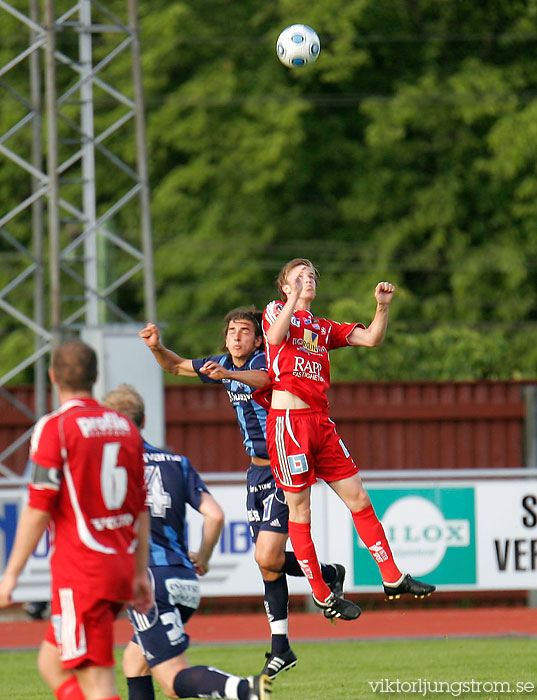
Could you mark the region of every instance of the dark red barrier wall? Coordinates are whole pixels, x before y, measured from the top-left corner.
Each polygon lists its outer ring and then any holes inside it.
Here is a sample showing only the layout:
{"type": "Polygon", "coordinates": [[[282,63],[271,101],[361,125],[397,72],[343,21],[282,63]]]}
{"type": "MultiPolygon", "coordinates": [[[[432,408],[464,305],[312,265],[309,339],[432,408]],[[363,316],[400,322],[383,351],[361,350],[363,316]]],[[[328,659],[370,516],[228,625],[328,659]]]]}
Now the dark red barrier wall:
{"type": "MultiPolygon", "coordinates": [[[[515,382],[461,382],[455,383],[406,382],[402,383],[338,383],[330,389],[331,414],[338,426],[339,432],[360,467],[364,469],[400,469],[507,468],[524,466],[523,443],[525,408],[523,400],[523,384],[515,382]]],[[[174,450],[188,455],[196,467],[202,471],[243,471],[248,465],[234,413],[222,388],[194,384],[166,386],[166,435],[168,445],[174,450]]],[[[0,453],[30,426],[29,418],[0,396],[0,453]]],[[[28,446],[27,442],[3,462],[18,473],[24,471],[28,446]]],[[[10,390],[17,400],[32,407],[32,390],[28,386],[10,390]]]]}

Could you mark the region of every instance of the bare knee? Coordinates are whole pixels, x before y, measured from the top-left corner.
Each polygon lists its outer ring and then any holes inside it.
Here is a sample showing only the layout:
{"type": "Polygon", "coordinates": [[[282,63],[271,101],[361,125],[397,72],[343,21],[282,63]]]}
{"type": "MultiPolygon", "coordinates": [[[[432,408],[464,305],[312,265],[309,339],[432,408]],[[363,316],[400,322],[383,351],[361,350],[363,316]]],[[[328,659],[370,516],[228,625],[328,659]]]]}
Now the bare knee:
{"type": "Polygon", "coordinates": [[[265,580],[272,580],[278,576],[281,572],[285,562],[285,551],[287,539],[287,534],[266,530],[260,530],[255,547],[255,559],[265,580]]]}
{"type": "Polygon", "coordinates": [[[166,696],[174,699],[178,698],[174,688],[174,682],[178,673],[189,667],[189,665],[184,654],[180,655],[153,667],[151,671],[154,678],[158,683],[166,696]]]}
{"type": "Polygon", "coordinates": [[[263,550],[255,550],[255,560],[265,579],[265,572],[270,572],[278,575],[281,572],[285,562],[285,556],[283,552],[279,552],[263,550]]]}
{"type": "Polygon", "coordinates": [[[362,487],[356,494],[350,507],[352,512],[358,512],[362,510],[371,505],[371,501],[369,496],[366,490],[362,487]]]}
{"type": "Polygon", "coordinates": [[[150,674],[149,667],[139,645],[130,640],[125,648],[122,660],[122,667],[125,677],[136,677],[150,674]]]}
{"type": "Polygon", "coordinates": [[[175,677],[173,678],[166,679],[159,683],[160,686],[163,692],[166,697],[174,699],[174,700],[178,698],[178,696],[175,691],[173,683],[175,677]]]}
{"type": "Polygon", "coordinates": [[[46,641],[41,644],[38,655],[37,662],[38,669],[43,679],[51,689],[54,691],[64,682],[72,676],[72,672],[65,670],[61,665],[59,652],[56,646],[46,641]]]}

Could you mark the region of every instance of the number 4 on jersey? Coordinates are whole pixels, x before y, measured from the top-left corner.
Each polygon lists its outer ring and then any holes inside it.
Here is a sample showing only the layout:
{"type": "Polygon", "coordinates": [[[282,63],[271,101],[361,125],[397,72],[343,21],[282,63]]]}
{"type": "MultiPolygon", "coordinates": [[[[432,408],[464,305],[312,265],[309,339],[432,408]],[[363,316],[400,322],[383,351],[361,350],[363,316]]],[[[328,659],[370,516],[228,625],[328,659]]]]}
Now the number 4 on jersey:
{"type": "Polygon", "coordinates": [[[146,504],[150,509],[152,517],[160,517],[164,518],[166,514],[166,509],[172,506],[170,493],[164,490],[162,478],[159,466],[149,465],[145,467],[145,479],[147,490],[146,504]]]}

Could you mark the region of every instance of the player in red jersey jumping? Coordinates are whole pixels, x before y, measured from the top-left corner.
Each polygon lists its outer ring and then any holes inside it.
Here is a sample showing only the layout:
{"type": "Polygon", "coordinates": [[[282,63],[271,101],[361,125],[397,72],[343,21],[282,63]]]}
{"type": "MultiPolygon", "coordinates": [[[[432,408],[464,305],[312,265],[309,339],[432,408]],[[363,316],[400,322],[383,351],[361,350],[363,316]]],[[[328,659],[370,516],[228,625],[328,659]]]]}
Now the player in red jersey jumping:
{"type": "Polygon", "coordinates": [[[123,604],[128,602],[141,612],[148,612],[153,601],[147,573],[149,518],[145,505],[143,446],[138,428],[124,416],[99,404],[91,395],[97,372],[97,360],[93,349],[79,340],[69,340],[55,349],[49,374],[58,391],[60,408],[40,419],[34,428],[30,450],[33,472],[29,488],[29,501],[19,519],[15,540],[0,587],[0,607],[8,606],[19,575],[47,526],[50,530],[53,546],[51,560],[52,591],[51,622],[39,653],[38,664],[41,673],[59,700],[119,700],[115,678],[113,648],[113,623],[123,604]]]}
{"type": "Polygon", "coordinates": [[[326,391],[330,384],[329,351],[347,345],[372,347],[380,345],[385,335],[394,286],[387,282],[380,282],[374,291],[377,304],[375,317],[368,328],[358,323],[341,323],[315,317],[310,310],[317,288],[317,271],[309,260],[299,258],[291,261],[282,268],[278,278],[278,287],[285,301],[271,301],[263,313],[263,327],[272,394],[267,423],[267,444],[276,482],[285,491],[289,512],[289,534],[295,554],[311,586],[314,602],[323,609],[326,617],[357,618],[361,611],[357,605],[333,593],[323,580],[311,534],[310,489],[317,479],[322,479],[332,488],[350,510],[357,533],[379,566],[386,595],[392,599],[406,593],[419,597],[428,596],[435,590],[434,586],[417,581],[408,574],[401,573],[395,562],[383,528],[375,513],[369,497],[361,482],[357,467],[338,434],[334,422],[329,418],[326,391]]]}

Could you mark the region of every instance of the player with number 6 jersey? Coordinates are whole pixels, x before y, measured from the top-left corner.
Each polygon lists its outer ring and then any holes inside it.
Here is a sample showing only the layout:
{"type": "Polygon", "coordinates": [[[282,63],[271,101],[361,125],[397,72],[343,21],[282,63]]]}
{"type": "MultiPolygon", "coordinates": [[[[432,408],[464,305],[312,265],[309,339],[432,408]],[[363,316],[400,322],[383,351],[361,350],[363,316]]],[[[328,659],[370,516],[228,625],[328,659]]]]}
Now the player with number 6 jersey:
{"type": "Polygon", "coordinates": [[[56,589],[67,587],[98,594],[104,599],[130,601],[134,571],[132,549],[136,540],[135,523],[139,512],[144,511],[145,488],[143,478],[143,445],[138,430],[126,417],[103,407],[93,398],[78,398],[64,403],[59,410],[42,418],[36,425],[31,442],[30,457],[34,465],[32,482],[29,487],[29,506],[54,514],[53,548],[51,567],[56,589]]]}
{"type": "Polygon", "coordinates": [[[73,338],[54,349],[49,375],[57,390],[60,408],[37,421],[31,441],[30,458],[33,464],[28,503],[19,517],[15,541],[0,586],[0,608],[8,605],[22,569],[48,526],[52,543],[51,570],[52,587],[51,621],[38,655],[38,669],[58,700],[82,700],[86,698],[119,700],[114,669],[114,621],[126,601],[143,614],[152,606],[152,595],[146,570],[149,539],[149,517],[145,505],[145,494],[142,440],[136,427],[128,418],[102,406],[91,396],[97,373],[97,358],[93,348],[73,338]]]}

